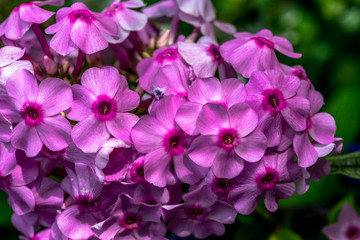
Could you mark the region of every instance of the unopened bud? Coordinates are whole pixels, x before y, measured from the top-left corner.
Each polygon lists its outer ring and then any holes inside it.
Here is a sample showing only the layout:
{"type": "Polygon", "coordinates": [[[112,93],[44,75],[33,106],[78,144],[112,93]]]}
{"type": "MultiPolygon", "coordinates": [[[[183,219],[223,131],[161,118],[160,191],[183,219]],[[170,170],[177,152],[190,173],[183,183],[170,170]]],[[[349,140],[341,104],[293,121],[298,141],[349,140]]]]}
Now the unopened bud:
{"type": "Polygon", "coordinates": [[[159,38],[157,42],[156,46],[159,47],[159,48],[167,45],[170,34],[170,30],[166,30],[159,38]]]}
{"type": "Polygon", "coordinates": [[[49,75],[52,75],[56,73],[58,69],[57,70],[57,65],[52,59],[45,55],[43,61],[44,66],[46,71],[49,75]]]}

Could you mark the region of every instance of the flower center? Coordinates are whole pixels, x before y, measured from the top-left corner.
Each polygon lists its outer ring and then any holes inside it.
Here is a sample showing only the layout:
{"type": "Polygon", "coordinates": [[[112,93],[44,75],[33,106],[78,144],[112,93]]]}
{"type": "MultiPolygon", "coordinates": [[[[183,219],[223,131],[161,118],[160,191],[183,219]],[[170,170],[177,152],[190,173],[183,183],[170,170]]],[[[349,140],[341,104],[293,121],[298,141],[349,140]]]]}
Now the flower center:
{"type": "Polygon", "coordinates": [[[171,155],[178,155],[184,152],[185,150],[186,143],[186,139],[184,133],[181,131],[172,130],[164,137],[163,141],[163,145],[166,151],[171,155]]]}
{"type": "Polygon", "coordinates": [[[134,214],[130,214],[128,215],[124,215],[123,219],[120,221],[119,225],[127,230],[131,230],[139,228],[139,226],[140,220],[138,216],[134,214]]]}
{"type": "Polygon", "coordinates": [[[78,20],[84,21],[88,23],[90,23],[95,19],[94,17],[89,10],[83,9],[78,9],[73,11],[69,14],[70,22],[73,23],[78,20]]]}
{"type": "Polygon", "coordinates": [[[238,134],[236,130],[234,129],[221,129],[219,132],[218,136],[218,140],[217,143],[219,147],[229,152],[233,151],[234,147],[238,145],[240,143],[238,138],[238,134]]]}
{"type": "Polygon", "coordinates": [[[310,117],[309,116],[306,120],[306,130],[309,130],[312,126],[312,122],[310,117]]]}
{"type": "Polygon", "coordinates": [[[165,60],[172,61],[178,58],[178,51],[174,48],[168,48],[157,55],[156,59],[159,63],[163,64],[163,63],[165,60]]]}
{"type": "Polygon", "coordinates": [[[263,37],[255,37],[253,38],[252,38],[259,47],[262,48],[265,46],[269,47],[270,48],[274,48],[274,43],[271,41],[263,37]]]}
{"type": "Polygon", "coordinates": [[[212,191],[216,194],[220,196],[222,196],[228,194],[233,188],[235,184],[235,182],[230,179],[222,178],[217,178],[215,177],[212,183],[212,191]]]}
{"type": "Polygon", "coordinates": [[[208,53],[212,56],[215,62],[219,62],[223,60],[223,59],[220,53],[219,48],[219,47],[213,44],[211,44],[208,49],[208,53]]]}
{"type": "Polygon", "coordinates": [[[269,190],[273,189],[276,185],[277,180],[278,182],[279,176],[278,172],[274,169],[270,168],[266,168],[265,173],[259,174],[256,178],[256,183],[259,189],[260,188],[262,190],[269,190]]]}
{"type": "Polygon", "coordinates": [[[286,101],[283,97],[283,95],[281,91],[277,89],[267,89],[262,93],[263,97],[262,105],[264,110],[270,111],[272,113],[271,114],[275,115],[279,113],[280,111],[286,107],[286,101]]]}
{"type": "Polygon", "coordinates": [[[94,114],[100,121],[104,121],[112,119],[116,116],[116,110],[117,108],[115,100],[112,99],[106,95],[100,95],[95,102],[93,102],[92,106],[92,110],[94,114]]]}
{"type": "Polygon", "coordinates": [[[190,208],[186,210],[186,213],[190,219],[192,219],[203,220],[207,215],[208,214],[206,210],[197,204],[194,205],[190,207],[190,208]]]}
{"type": "Polygon", "coordinates": [[[354,226],[349,226],[346,232],[346,237],[351,240],[356,239],[360,236],[360,231],[358,227],[354,226]]]}
{"type": "Polygon", "coordinates": [[[30,126],[35,126],[40,124],[43,120],[43,112],[41,107],[39,104],[30,102],[28,102],[24,104],[22,110],[21,109],[20,114],[24,119],[26,124],[30,126]]]}

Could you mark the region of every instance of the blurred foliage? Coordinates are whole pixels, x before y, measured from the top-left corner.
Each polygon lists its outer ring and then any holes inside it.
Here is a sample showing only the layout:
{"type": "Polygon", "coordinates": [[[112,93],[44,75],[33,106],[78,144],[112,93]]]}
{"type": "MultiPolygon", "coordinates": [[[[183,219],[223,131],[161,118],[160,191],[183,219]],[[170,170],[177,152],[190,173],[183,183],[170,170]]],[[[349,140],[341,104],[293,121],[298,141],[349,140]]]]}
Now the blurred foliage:
{"type": "MultiPolygon", "coordinates": [[[[324,95],[325,103],[323,110],[333,115],[337,124],[337,131],[336,136],[344,138],[344,152],[348,151],[351,143],[360,142],[360,48],[358,44],[360,40],[360,0],[212,0],[217,11],[217,18],[222,21],[229,22],[235,25],[238,31],[246,31],[254,33],[265,28],[270,29],[274,34],[288,38],[293,45],[296,52],[302,53],[303,57],[299,59],[290,59],[278,53],[279,61],[290,65],[302,65],[318,91],[324,95]]],[[[300,196],[296,195],[290,199],[279,201],[279,210],[274,213],[270,213],[265,210],[262,202],[254,214],[247,216],[238,216],[236,223],[230,226],[226,226],[226,235],[219,238],[212,236],[208,239],[264,239],[275,240],[326,239],[320,229],[327,224],[335,222],[338,214],[345,202],[352,204],[355,208],[360,205],[359,181],[337,175],[331,175],[318,182],[311,182],[309,191],[305,194],[300,196]]],[[[11,210],[6,203],[6,194],[1,193],[0,198],[0,228],[6,233],[5,227],[10,225],[11,210]]],[[[4,20],[9,14],[13,8],[26,1],[16,0],[0,0],[0,21],[4,20]]],[[[112,1],[82,0],[94,11],[100,11],[112,1]]],[[[229,40],[231,36],[219,33],[219,43],[229,40]]],[[[17,234],[13,232],[3,239],[13,239],[17,234]]],[[[66,0],[66,5],[70,6],[74,1],[66,0]]],[[[144,1],[149,5],[157,0],[144,1]]],[[[57,8],[47,7],[47,9],[54,10],[57,8]]]]}

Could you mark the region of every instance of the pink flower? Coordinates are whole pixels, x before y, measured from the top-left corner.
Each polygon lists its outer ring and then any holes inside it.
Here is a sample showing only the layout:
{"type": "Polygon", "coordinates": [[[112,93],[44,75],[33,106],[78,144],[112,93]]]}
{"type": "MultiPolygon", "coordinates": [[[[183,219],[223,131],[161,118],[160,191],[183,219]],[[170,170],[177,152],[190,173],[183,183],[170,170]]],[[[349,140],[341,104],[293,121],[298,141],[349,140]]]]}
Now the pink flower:
{"type": "Polygon", "coordinates": [[[52,34],[56,33],[50,41],[50,47],[58,53],[64,56],[69,54],[72,51],[79,48],[88,55],[102,50],[108,47],[108,43],[102,34],[103,33],[111,35],[117,35],[117,27],[113,20],[100,13],[95,13],[89,10],[86,5],[80,2],[76,2],[70,7],[66,7],[59,10],[56,15],[56,23],[48,27],[45,31],[48,34],[52,34]]]}
{"type": "Polygon", "coordinates": [[[12,132],[11,137],[11,142],[14,147],[25,151],[27,156],[34,156],[39,153],[44,143],[51,151],[58,151],[67,147],[71,141],[70,135],[71,129],[71,125],[60,113],[70,108],[73,100],[71,90],[69,86],[65,81],[55,78],[49,78],[42,81],[39,86],[33,74],[27,70],[19,70],[11,76],[6,83],[6,89],[9,96],[3,95],[0,98],[0,102],[3,101],[8,104],[0,111],[11,123],[18,123],[12,132]]]}
{"type": "Polygon", "coordinates": [[[360,219],[358,215],[354,209],[348,204],[346,203],[343,207],[338,217],[338,222],[325,227],[322,230],[325,235],[331,240],[355,240],[360,239],[360,219]]]}
{"type": "Polygon", "coordinates": [[[233,203],[235,208],[239,213],[247,215],[254,211],[262,195],[264,195],[264,202],[267,209],[272,212],[278,209],[278,200],[291,197],[295,192],[295,185],[294,181],[300,177],[301,171],[294,161],[294,155],[293,150],[289,149],[283,153],[271,152],[272,151],[267,152],[261,161],[254,163],[246,163],[244,171],[239,176],[238,181],[238,185],[229,193],[228,200],[233,203]]]}
{"type": "Polygon", "coordinates": [[[287,56],[294,58],[298,58],[302,55],[293,52],[293,48],[290,42],[284,38],[272,35],[272,32],[265,28],[254,35],[247,32],[243,32],[235,34],[236,39],[226,42],[220,46],[220,51],[226,62],[230,62],[237,72],[241,73],[245,77],[250,77],[251,73],[258,70],[262,71],[272,69],[279,69],[280,66],[275,54],[274,49],[275,49],[287,56]]]}
{"type": "Polygon", "coordinates": [[[32,1],[27,3],[23,3],[18,7],[13,10],[10,15],[0,26],[0,37],[5,33],[6,38],[14,40],[19,39],[24,36],[24,35],[29,29],[33,23],[39,24],[43,23],[49,19],[54,13],[40,8],[42,6],[47,5],[60,6],[64,4],[64,0],[48,0],[46,1],[32,1]]]}
{"type": "Polygon", "coordinates": [[[244,166],[244,161],[254,162],[258,161],[263,157],[266,147],[266,138],[262,132],[256,130],[258,123],[258,117],[256,112],[245,103],[239,103],[234,105],[227,110],[224,106],[218,104],[208,103],[203,106],[196,123],[197,128],[201,135],[194,139],[189,149],[189,155],[190,159],[200,166],[205,167],[212,167],[215,176],[219,178],[234,178],[241,172],[244,166]]]}
{"type": "Polygon", "coordinates": [[[74,126],[71,134],[75,144],[84,152],[97,152],[100,148],[110,136],[110,134],[126,142],[130,142],[129,134],[131,129],[138,120],[138,116],[126,112],[135,108],[139,103],[139,95],[133,91],[128,89],[128,84],[124,76],[120,75],[117,69],[113,67],[106,67],[102,68],[90,68],[83,73],[81,81],[82,85],[73,85],[72,89],[74,97],[74,102],[68,115],[70,119],[80,122],[74,126]]]}
{"type": "Polygon", "coordinates": [[[120,43],[126,39],[129,35],[130,31],[139,31],[144,27],[147,22],[147,17],[145,14],[131,10],[131,8],[138,8],[146,5],[140,0],[132,0],[121,2],[121,0],[114,0],[112,4],[103,12],[106,16],[112,19],[116,23],[118,32],[116,36],[112,36],[106,35],[107,40],[111,43],[120,43]]]}

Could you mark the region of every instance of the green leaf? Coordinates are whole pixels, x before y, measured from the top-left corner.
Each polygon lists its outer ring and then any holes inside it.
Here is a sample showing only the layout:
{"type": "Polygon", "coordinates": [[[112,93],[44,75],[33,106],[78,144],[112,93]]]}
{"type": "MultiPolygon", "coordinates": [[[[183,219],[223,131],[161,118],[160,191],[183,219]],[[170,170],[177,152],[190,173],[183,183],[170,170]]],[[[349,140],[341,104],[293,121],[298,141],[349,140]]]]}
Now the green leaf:
{"type": "Polygon", "coordinates": [[[300,236],[296,233],[290,229],[286,228],[280,228],[279,230],[271,235],[270,236],[268,239],[269,240],[302,240],[301,236],[300,236]]]}
{"type": "Polygon", "coordinates": [[[354,178],[360,179],[360,152],[354,152],[356,153],[344,154],[345,155],[330,156],[326,158],[329,162],[331,165],[331,173],[336,174],[341,174],[354,178]]]}

